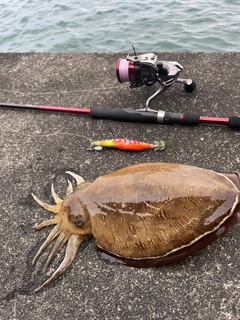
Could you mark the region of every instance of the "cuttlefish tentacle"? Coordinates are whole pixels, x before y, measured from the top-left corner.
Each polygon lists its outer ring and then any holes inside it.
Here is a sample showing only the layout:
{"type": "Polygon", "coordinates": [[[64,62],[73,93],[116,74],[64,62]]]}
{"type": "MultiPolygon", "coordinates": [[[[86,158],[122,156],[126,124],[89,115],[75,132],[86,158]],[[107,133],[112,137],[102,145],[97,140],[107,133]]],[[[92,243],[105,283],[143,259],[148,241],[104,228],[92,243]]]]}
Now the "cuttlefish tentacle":
{"type": "Polygon", "coordinates": [[[68,183],[68,187],[66,193],[67,195],[73,192],[73,187],[72,183],[68,180],[67,179],[68,183]]]}
{"type": "Polygon", "coordinates": [[[66,173],[67,173],[73,177],[76,181],[77,185],[79,185],[84,182],[86,181],[81,177],[81,176],[74,173],[70,171],[66,171],[66,173]]]}
{"type": "Polygon", "coordinates": [[[56,254],[58,253],[65,243],[69,240],[69,236],[66,236],[62,231],[58,236],[58,237],[52,249],[52,250],[49,255],[43,270],[45,272],[47,268],[56,254]]]}
{"type": "Polygon", "coordinates": [[[33,291],[36,292],[42,289],[47,286],[51,283],[63,273],[71,264],[75,257],[79,247],[80,247],[81,243],[87,239],[88,237],[72,235],[69,238],[64,259],[60,265],[48,280],[46,281],[40,286],[33,291]]]}
{"type": "Polygon", "coordinates": [[[61,203],[54,205],[50,205],[44,202],[38,198],[32,193],[32,195],[35,201],[41,206],[45,209],[49,211],[54,213],[58,213],[60,206],[61,203]]]}
{"type": "Polygon", "coordinates": [[[46,220],[42,222],[39,224],[36,223],[33,227],[35,230],[40,230],[41,228],[55,224],[58,224],[56,223],[60,222],[60,220],[58,216],[56,216],[52,219],[46,220]]]}
{"type": "Polygon", "coordinates": [[[57,237],[60,233],[60,228],[58,224],[51,230],[51,231],[48,236],[47,238],[41,246],[38,251],[33,260],[33,264],[34,264],[36,260],[41,254],[51,241],[57,237]]]}
{"type": "Polygon", "coordinates": [[[60,198],[59,197],[56,193],[54,189],[54,185],[52,183],[51,188],[52,195],[56,204],[58,204],[62,202],[63,200],[60,198]]]}
{"type": "MultiPolygon", "coordinates": [[[[45,209],[56,214],[57,214],[63,201],[57,196],[52,185],[52,193],[56,203],[58,204],[54,205],[50,205],[44,202],[37,197],[32,193],[32,195],[35,201],[41,206],[45,209]],[[60,199],[61,201],[61,202],[59,201],[60,199]]],[[[59,218],[57,215],[52,219],[44,221],[39,224],[35,224],[33,228],[36,230],[38,230],[42,228],[43,227],[59,223],[59,218]]]]}
{"type": "MultiPolygon", "coordinates": [[[[49,220],[44,221],[34,226],[35,230],[39,230],[43,227],[56,224],[49,234],[47,238],[39,249],[32,262],[35,263],[36,259],[40,256],[47,246],[57,237],[56,241],[48,257],[44,267],[44,272],[53,259],[63,246],[67,243],[65,257],[61,264],[48,280],[38,287],[35,291],[38,291],[51,283],[69,267],[74,259],[81,243],[91,236],[87,230],[87,234],[81,231],[82,223],[78,230],[77,228],[76,219],[76,212],[71,210],[71,203],[74,209],[79,204],[78,195],[73,193],[74,189],[72,183],[68,180],[68,187],[66,192],[67,196],[63,201],[56,193],[52,183],[51,192],[56,204],[54,205],[49,205],[38,198],[32,193],[34,200],[45,209],[56,214],[54,218],[49,220]]],[[[77,185],[78,185],[86,181],[83,178],[71,172],[66,172],[76,179],[77,185]]],[[[81,216],[79,220],[82,220],[81,216]]]]}

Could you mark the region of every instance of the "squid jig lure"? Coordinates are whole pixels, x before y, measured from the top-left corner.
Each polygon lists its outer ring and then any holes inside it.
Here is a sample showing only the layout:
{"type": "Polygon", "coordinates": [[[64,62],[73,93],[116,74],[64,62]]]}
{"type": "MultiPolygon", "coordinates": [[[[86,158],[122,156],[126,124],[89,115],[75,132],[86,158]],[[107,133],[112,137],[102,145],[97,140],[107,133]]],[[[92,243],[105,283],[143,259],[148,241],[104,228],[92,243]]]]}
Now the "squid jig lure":
{"type": "Polygon", "coordinates": [[[106,139],[108,140],[104,140],[92,142],[91,149],[89,150],[93,150],[100,151],[105,147],[110,148],[114,148],[123,150],[128,151],[143,151],[149,149],[160,150],[164,150],[167,144],[163,141],[159,141],[159,142],[155,141],[154,144],[147,143],[133,140],[125,139],[106,139]]]}

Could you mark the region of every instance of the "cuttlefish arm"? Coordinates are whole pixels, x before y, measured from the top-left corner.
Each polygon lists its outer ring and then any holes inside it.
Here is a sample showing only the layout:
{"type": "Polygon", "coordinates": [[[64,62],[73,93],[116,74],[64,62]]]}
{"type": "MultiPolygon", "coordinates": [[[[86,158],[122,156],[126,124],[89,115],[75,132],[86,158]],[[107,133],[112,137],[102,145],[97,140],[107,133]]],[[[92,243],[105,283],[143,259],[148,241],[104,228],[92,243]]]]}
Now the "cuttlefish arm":
{"type": "Polygon", "coordinates": [[[83,178],[75,174],[68,172],[70,174],[76,179],[78,185],[75,190],[70,182],[68,181],[67,195],[63,200],[59,198],[54,189],[53,184],[51,189],[52,195],[56,204],[54,205],[50,205],[44,202],[32,194],[33,197],[36,202],[45,209],[55,214],[56,215],[52,219],[44,221],[34,226],[35,230],[39,230],[46,226],[55,225],[44,242],[41,246],[33,259],[33,263],[35,263],[36,259],[40,256],[47,246],[55,239],[56,239],[55,243],[49,255],[44,268],[45,271],[53,259],[62,247],[67,243],[65,257],[60,265],[51,276],[51,277],[40,286],[34,290],[35,292],[40,290],[47,286],[57,278],[70,266],[73,261],[82,242],[89,238],[92,233],[90,220],[87,212],[82,207],[79,197],[84,190],[88,187],[89,183],[86,183],[83,178]]]}

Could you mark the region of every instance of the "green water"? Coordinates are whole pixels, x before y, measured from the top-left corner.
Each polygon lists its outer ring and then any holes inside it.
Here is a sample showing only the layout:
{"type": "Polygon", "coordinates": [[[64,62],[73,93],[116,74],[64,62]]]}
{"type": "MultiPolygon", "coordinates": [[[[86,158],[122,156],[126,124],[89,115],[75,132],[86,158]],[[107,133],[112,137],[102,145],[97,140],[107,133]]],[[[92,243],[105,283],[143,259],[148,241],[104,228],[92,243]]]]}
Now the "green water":
{"type": "Polygon", "coordinates": [[[136,50],[144,52],[155,51],[169,52],[176,51],[180,52],[215,51],[240,51],[240,0],[215,0],[209,1],[205,0],[195,1],[184,0],[166,1],[141,1],[115,0],[105,1],[101,0],[81,1],[70,0],[66,1],[58,0],[0,0],[0,52],[122,52],[126,52],[131,44],[135,44],[136,50]]]}

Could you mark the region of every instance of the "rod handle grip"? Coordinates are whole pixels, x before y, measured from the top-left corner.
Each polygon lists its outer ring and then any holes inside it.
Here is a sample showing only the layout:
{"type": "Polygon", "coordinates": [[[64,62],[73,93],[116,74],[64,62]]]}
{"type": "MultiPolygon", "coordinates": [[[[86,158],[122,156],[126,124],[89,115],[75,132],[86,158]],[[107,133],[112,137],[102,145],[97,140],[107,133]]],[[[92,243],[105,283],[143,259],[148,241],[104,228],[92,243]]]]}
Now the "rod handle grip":
{"type": "Polygon", "coordinates": [[[172,123],[180,124],[190,126],[194,126],[199,124],[200,122],[200,116],[195,114],[186,113],[182,114],[178,113],[174,113],[166,112],[164,118],[164,122],[165,124],[172,123]]]}
{"type": "Polygon", "coordinates": [[[90,116],[93,118],[98,119],[104,119],[120,121],[136,122],[147,123],[157,123],[157,113],[148,111],[149,112],[141,111],[137,111],[131,108],[117,109],[111,109],[96,107],[92,107],[90,112],[90,116]]]}
{"type": "Polygon", "coordinates": [[[231,128],[236,129],[240,129],[240,117],[234,116],[230,117],[229,118],[228,127],[231,128]]]}

